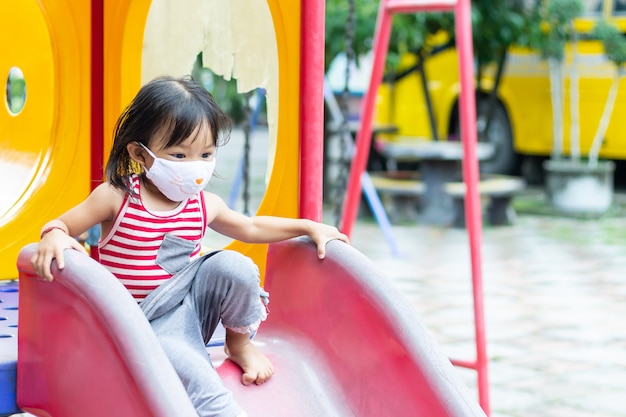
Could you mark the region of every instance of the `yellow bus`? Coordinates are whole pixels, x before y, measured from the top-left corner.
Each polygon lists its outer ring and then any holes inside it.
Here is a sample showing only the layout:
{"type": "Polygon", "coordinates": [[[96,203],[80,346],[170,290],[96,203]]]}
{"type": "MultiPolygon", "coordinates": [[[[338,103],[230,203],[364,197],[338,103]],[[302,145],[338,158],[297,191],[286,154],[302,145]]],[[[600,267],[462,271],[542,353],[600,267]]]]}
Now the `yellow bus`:
{"type": "MultiPolygon", "coordinates": [[[[486,139],[495,145],[495,157],[481,163],[481,171],[508,174],[517,172],[524,156],[550,156],[552,149],[552,111],[548,65],[539,52],[523,48],[512,48],[509,52],[502,80],[497,92],[497,104],[493,111],[486,139]]],[[[605,18],[626,32],[626,0],[583,0],[585,10],[582,16],[574,21],[574,27],[581,34],[577,46],[576,66],[579,78],[580,150],[583,157],[588,153],[616,70],[614,64],[605,57],[601,43],[586,36],[600,19],[605,18]]],[[[392,83],[384,83],[379,90],[376,111],[376,122],[382,124],[395,124],[398,128],[398,137],[433,138],[419,72],[413,71],[392,83]]],[[[425,59],[425,67],[437,136],[443,140],[457,140],[459,83],[456,51],[451,48],[425,59]]],[[[618,160],[626,157],[626,83],[622,82],[599,158],[618,160]]],[[[569,70],[573,62],[572,46],[567,45],[564,64],[564,96],[563,103],[564,153],[569,156],[570,142],[569,70]]],[[[479,125],[482,121],[481,115],[487,107],[487,96],[494,86],[495,66],[483,72],[482,79],[476,83],[478,91],[477,111],[479,125]]],[[[402,60],[398,73],[415,66],[417,58],[407,54],[402,60]]]]}

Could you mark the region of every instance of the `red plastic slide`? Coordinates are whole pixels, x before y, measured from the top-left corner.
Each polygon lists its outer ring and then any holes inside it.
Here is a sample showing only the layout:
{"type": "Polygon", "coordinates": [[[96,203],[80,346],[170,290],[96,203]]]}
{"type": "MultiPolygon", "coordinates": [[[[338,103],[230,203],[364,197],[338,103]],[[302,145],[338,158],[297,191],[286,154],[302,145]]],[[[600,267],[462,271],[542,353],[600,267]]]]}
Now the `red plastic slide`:
{"type": "MultiPolygon", "coordinates": [[[[449,361],[437,347],[406,300],[388,286],[373,263],[353,248],[338,241],[329,242],[326,260],[318,261],[314,245],[306,239],[295,239],[269,246],[266,288],[271,292],[270,315],[253,341],[274,361],[276,376],[262,386],[242,386],[240,370],[224,357],[221,346],[208,349],[224,380],[251,417],[416,416],[485,416],[477,402],[458,379],[449,361]]],[[[20,273],[20,307],[18,353],[18,403],[24,410],[37,415],[86,416],[195,416],[195,412],[137,305],[117,280],[91,259],[75,252],[66,251],[67,265],[64,271],[55,271],[55,279],[51,284],[34,277],[28,261],[34,249],[33,244],[23,249],[18,262],[20,273]]]]}

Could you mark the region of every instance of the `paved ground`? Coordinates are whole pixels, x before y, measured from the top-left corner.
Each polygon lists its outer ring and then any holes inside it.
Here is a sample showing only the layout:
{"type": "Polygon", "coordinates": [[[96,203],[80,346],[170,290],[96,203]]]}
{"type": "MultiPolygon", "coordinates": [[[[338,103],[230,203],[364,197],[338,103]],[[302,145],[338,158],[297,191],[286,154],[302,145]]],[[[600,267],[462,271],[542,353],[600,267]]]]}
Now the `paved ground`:
{"type": "MultiPolygon", "coordinates": [[[[626,226],[625,218],[588,221],[521,215],[514,227],[486,228],[483,233],[483,272],[487,330],[491,403],[493,416],[520,416],[571,417],[586,416],[609,417],[626,416],[626,331],[622,319],[626,313],[626,284],[623,280],[626,263],[626,239],[622,232],[626,226]]],[[[466,231],[417,226],[394,227],[393,232],[402,251],[400,259],[392,257],[376,224],[361,222],[356,225],[352,240],[353,245],[379,264],[391,283],[410,300],[449,357],[460,359],[474,359],[470,263],[466,231]]],[[[457,368],[470,387],[475,386],[475,371],[457,368]]]]}
{"type": "MultiPolygon", "coordinates": [[[[482,262],[487,329],[491,407],[494,417],[626,417],[626,325],[622,322],[626,314],[626,216],[616,215],[599,220],[581,220],[521,213],[514,226],[483,229],[482,237],[482,262]]],[[[394,257],[377,224],[370,218],[361,218],[354,227],[352,244],[378,264],[389,282],[411,301],[446,353],[454,359],[473,359],[475,355],[468,238],[465,230],[422,226],[415,223],[393,227],[392,232],[401,251],[401,257],[394,257]]],[[[251,211],[255,211],[263,192],[266,138],[262,130],[254,134],[252,141],[252,162],[251,211]]],[[[224,178],[213,183],[214,190],[226,196],[233,178],[227,168],[236,166],[243,148],[241,135],[235,131],[232,142],[218,152],[218,169],[224,178]]],[[[476,373],[472,370],[456,368],[471,389],[476,389],[476,373]]]]}

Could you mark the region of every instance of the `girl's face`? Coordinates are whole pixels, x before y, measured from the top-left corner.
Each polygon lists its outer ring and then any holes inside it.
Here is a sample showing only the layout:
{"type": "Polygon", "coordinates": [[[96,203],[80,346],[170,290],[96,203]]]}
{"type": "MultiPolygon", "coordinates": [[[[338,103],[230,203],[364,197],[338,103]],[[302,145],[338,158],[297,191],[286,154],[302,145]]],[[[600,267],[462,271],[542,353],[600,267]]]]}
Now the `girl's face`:
{"type": "MultiPolygon", "coordinates": [[[[215,142],[210,129],[207,124],[203,124],[187,138],[179,144],[168,147],[162,147],[166,143],[166,139],[158,134],[151,138],[149,145],[150,150],[158,157],[168,160],[181,162],[188,161],[195,161],[199,160],[210,161],[214,159],[216,149],[215,142]]],[[[146,152],[144,152],[144,163],[147,168],[150,169],[155,159],[146,152]]]]}
{"type": "Polygon", "coordinates": [[[149,147],[136,142],[127,145],[128,154],[138,163],[144,167],[146,181],[146,190],[152,188],[153,195],[161,196],[163,200],[168,200],[172,202],[181,202],[192,197],[202,191],[209,182],[215,167],[214,153],[215,147],[210,129],[201,126],[188,137],[178,144],[167,146],[166,136],[157,134],[149,141],[149,147]]]}

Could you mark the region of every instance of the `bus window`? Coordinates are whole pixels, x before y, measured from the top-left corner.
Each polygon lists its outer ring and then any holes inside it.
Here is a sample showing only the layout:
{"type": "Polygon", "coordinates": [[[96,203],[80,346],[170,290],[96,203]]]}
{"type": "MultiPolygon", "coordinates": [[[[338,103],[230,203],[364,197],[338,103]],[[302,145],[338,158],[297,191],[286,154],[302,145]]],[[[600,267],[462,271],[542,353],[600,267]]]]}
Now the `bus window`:
{"type": "Polygon", "coordinates": [[[614,0],[613,9],[613,15],[626,16],[626,0],[614,0]]]}
{"type": "Polygon", "coordinates": [[[588,16],[594,16],[601,15],[603,11],[604,4],[604,0],[583,0],[583,15],[588,16]]]}

